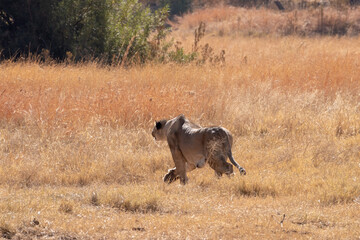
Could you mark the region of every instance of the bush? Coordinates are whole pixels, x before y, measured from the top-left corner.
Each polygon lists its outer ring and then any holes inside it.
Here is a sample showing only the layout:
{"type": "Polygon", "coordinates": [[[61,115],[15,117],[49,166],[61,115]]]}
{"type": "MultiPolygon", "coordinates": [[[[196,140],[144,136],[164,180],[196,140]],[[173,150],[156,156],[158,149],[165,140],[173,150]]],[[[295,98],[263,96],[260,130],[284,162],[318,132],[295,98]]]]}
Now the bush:
{"type": "Polygon", "coordinates": [[[0,51],[2,51],[2,55],[8,58],[13,56],[20,52],[36,52],[38,47],[40,50],[46,47],[50,44],[49,40],[51,39],[49,32],[51,29],[48,24],[50,20],[49,12],[51,11],[54,1],[49,1],[33,0],[32,2],[23,0],[2,0],[0,3],[0,51]]]}
{"type": "Polygon", "coordinates": [[[0,50],[3,49],[3,57],[16,59],[20,56],[38,55],[41,61],[51,61],[51,59],[73,61],[96,59],[100,59],[107,63],[118,64],[122,66],[134,63],[143,63],[147,61],[186,63],[195,61],[200,64],[207,62],[213,63],[224,62],[224,50],[218,57],[214,55],[213,50],[209,45],[199,46],[198,44],[205,31],[205,24],[202,23],[196,33],[192,52],[188,53],[176,43],[174,47],[173,41],[168,42],[164,41],[168,31],[166,24],[170,9],[166,2],[172,5],[172,13],[182,13],[190,9],[190,1],[163,1],[164,7],[152,11],[137,0],[110,0],[102,1],[80,0],[53,0],[45,1],[35,0],[31,1],[19,0],[0,2],[0,27],[1,31],[0,50]]]}
{"type": "Polygon", "coordinates": [[[54,5],[54,9],[51,15],[52,22],[50,24],[53,28],[52,39],[56,44],[51,43],[51,49],[49,49],[53,57],[62,59],[66,56],[66,52],[71,52],[75,59],[79,60],[88,57],[98,57],[103,55],[105,48],[105,42],[107,35],[107,5],[105,1],[94,1],[72,0],[63,0],[54,5]]]}
{"type": "Polygon", "coordinates": [[[143,62],[154,55],[151,51],[153,46],[157,47],[166,34],[165,23],[169,10],[167,5],[153,13],[136,0],[109,0],[103,1],[81,0],[50,0],[46,1],[38,0],[27,1],[23,0],[2,0],[0,4],[0,52],[4,58],[16,58],[21,55],[26,57],[30,55],[48,51],[50,57],[55,59],[62,60],[69,56],[76,60],[87,58],[104,58],[108,61],[112,60],[131,59],[136,55],[139,60],[143,62]]]}
{"type": "Polygon", "coordinates": [[[106,47],[106,52],[111,59],[116,62],[121,61],[123,65],[127,60],[141,62],[154,58],[159,50],[161,41],[165,38],[167,31],[165,27],[165,22],[168,16],[169,9],[167,5],[159,9],[152,13],[149,8],[144,8],[143,5],[136,0],[120,1],[122,0],[115,0],[109,5],[108,32],[106,47]],[[153,31],[156,33],[152,35],[153,31]]]}

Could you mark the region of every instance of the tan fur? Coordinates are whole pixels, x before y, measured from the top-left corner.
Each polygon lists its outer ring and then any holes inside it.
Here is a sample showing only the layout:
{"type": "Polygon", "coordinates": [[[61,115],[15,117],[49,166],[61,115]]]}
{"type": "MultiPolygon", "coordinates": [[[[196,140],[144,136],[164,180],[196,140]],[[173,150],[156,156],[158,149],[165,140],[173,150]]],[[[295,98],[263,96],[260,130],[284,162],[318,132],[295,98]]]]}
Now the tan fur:
{"type": "Polygon", "coordinates": [[[233,158],[231,150],[233,139],[229,131],[222,127],[209,127],[203,128],[191,122],[182,115],[180,115],[172,119],[156,122],[151,135],[158,141],[167,141],[175,164],[174,168],[170,169],[164,177],[165,182],[170,183],[179,178],[182,184],[186,184],[187,180],[186,172],[192,171],[196,168],[201,168],[207,163],[214,169],[217,176],[221,176],[225,174],[229,175],[233,174],[233,166],[226,161],[228,156],[233,165],[238,168],[241,174],[245,175],[246,173],[245,169],[240,166],[233,158]]]}

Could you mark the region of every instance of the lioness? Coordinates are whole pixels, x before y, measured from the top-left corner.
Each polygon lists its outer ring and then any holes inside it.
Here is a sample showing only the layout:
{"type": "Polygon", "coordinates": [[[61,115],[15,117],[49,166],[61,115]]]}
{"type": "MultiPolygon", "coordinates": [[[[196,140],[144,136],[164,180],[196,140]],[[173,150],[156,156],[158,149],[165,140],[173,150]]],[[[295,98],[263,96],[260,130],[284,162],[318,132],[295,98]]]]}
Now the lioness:
{"type": "Polygon", "coordinates": [[[152,131],[152,135],[156,141],[167,141],[175,164],[175,168],[169,169],[167,174],[164,177],[164,182],[171,183],[179,178],[182,184],[186,184],[188,180],[186,173],[196,168],[202,168],[206,162],[215,170],[216,175],[220,177],[223,174],[231,175],[233,172],[233,166],[226,161],[227,157],[229,157],[231,163],[239,169],[241,175],[245,175],[246,173],[245,169],[238,164],[233,158],[231,150],[233,139],[229,131],[222,127],[209,127],[203,128],[191,122],[182,115],[180,115],[172,119],[157,121],[152,131]]]}

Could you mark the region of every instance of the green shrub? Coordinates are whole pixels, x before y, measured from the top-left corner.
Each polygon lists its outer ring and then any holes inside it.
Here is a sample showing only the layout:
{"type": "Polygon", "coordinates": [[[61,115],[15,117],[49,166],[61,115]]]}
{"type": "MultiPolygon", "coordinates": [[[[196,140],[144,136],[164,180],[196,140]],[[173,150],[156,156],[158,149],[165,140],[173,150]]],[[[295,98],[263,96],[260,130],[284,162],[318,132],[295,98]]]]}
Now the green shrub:
{"type": "Polygon", "coordinates": [[[106,52],[113,61],[121,61],[123,65],[127,61],[138,61],[142,62],[155,58],[158,50],[159,50],[161,41],[165,38],[167,31],[165,27],[165,22],[168,16],[168,12],[169,10],[167,5],[159,9],[152,13],[149,8],[144,7],[143,5],[136,0],[129,0],[125,1],[117,0],[112,0],[109,5],[108,20],[107,24],[108,28],[108,34],[106,44],[106,52]]]}
{"type": "Polygon", "coordinates": [[[53,27],[52,39],[56,44],[51,43],[51,48],[52,56],[62,59],[66,56],[66,52],[71,52],[75,59],[98,57],[103,55],[105,48],[105,40],[107,36],[107,5],[105,1],[61,0],[55,5],[51,15],[52,22],[48,24],[53,27]]]}
{"type": "Polygon", "coordinates": [[[47,56],[61,61],[69,56],[75,60],[99,58],[109,61],[114,60],[125,63],[121,59],[133,60],[135,55],[138,61],[143,62],[154,57],[161,41],[166,35],[165,21],[167,18],[169,9],[166,5],[153,13],[136,0],[107,0],[103,1],[83,0],[50,0],[46,1],[38,0],[27,1],[23,0],[5,0],[0,2],[0,52],[3,58],[16,58],[20,56],[26,56],[47,52],[47,56]]]}

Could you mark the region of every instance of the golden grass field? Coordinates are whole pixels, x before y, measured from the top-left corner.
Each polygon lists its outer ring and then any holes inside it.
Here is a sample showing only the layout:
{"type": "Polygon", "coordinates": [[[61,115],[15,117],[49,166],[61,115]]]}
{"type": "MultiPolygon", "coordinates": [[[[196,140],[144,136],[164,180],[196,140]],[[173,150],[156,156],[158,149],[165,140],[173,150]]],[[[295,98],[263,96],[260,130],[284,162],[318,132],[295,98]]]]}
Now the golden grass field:
{"type": "MultiPolygon", "coordinates": [[[[71,64],[41,64],[34,61],[2,62],[0,66],[0,237],[18,239],[292,239],[360,239],[360,38],[356,37],[240,36],[229,34],[220,35],[214,27],[201,41],[210,45],[216,53],[225,50],[226,65],[166,64],[149,64],[125,69],[93,63],[71,64]],[[178,181],[170,185],[162,183],[162,177],[173,164],[167,144],[154,142],[150,133],[155,120],[174,117],[181,113],[201,126],[220,125],[229,129],[234,137],[233,156],[247,171],[248,175],[217,179],[210,166],[188,173],[189,184],[182,186],[178,181]]],[[[192,30],[185,34],[183,22],[189,22],[186,15],[172,35],[190,50],[193,39],[192,30]]]]}

